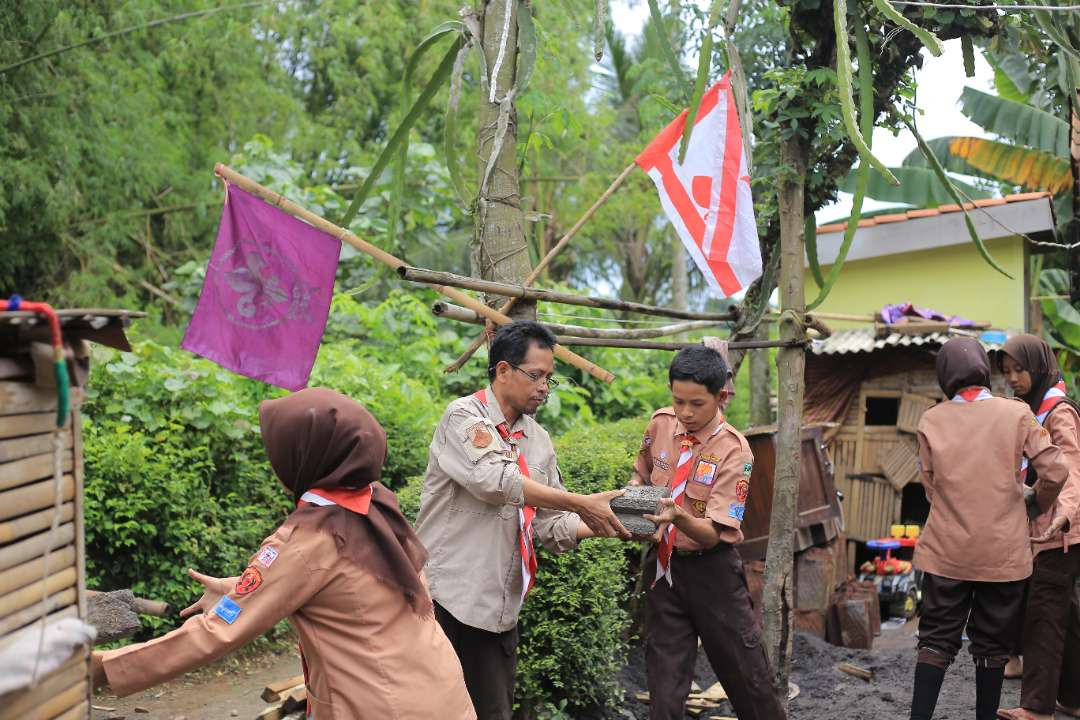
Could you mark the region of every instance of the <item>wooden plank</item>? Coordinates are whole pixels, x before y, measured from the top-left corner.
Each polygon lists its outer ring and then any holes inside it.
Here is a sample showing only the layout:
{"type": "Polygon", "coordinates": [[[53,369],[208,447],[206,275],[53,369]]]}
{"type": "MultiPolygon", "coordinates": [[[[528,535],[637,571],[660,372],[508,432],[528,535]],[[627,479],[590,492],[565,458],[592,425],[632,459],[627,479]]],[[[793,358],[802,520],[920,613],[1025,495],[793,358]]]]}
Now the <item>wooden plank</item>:
{"type": "Polygon", "coordinates": [[[300,674],[289,678],[266,685],[261,695],[261,699],[265,702],[272,703],[280,701],[283,695],[297,686],[304,684],[305,680],[304,675],[300,674]]]}
{"type": "Polygon", "coordinates": [[[838,665],[836,669],[847,674],[857,677],[866,681],[872,681],[874,678],[874,671],[860,667],[847,662],[843,662],[838,665]]]}
{"type": "Polygon", "coordinates": [[[69,606],[73,606],[77,599],[75,588],[69,588],[46,598],[44,602],[40,601],[33,605],[8,616],[0,619],[0,638],[31,623],[40,620],[43,610],[47,614],[63,609],[69,606]]]}
{"type": "Polygon", "coordinates": [[[75,586],[77,581],[77,572],[75,567],[67,567],[53,573],[46,579],[40,580],[1,597],[0,598],[0,618],[4,618],[37,602],[45,595],[57,593],[65,589],[75,586]]]}
{"type": "Polygon", "coordinates": [[[84,522],[84,469],[81,412],[76,406],[71,415],[73,441],[72,458],[75,481],[74,516],[76,547],[77,593],[77,600],[80,618],[87,618],[85,529],[84,522]]]}
{"type": "Polygon", "coordinates": [[[74,707],[59,715],[55,716],[54,720],[87,720],[89,717],[89,708],[90,704],[89,700],[85,700],[74,707]]]}
{"type": "MultiPolygon", "coordinates": [[[[0,573],[0,597],[42,578],[46,565],[45,558],[37,557],[0,573]]],[[[72,566],[75,562],[75,548],[73,544],[69,544],[50,553],[48,557],[47,567],[52,571],[72,566]]]]}
{"type": "Polygon", "coordinates": [[[0,416],[0,438],[6,438],[52,432],[56,425],[56,412],[44,412],[6,416],[0,416]]]}
{"type": "Polygon", "coordinates": [[[901,431],[914,434],[917,430],[917,426],[924,412],[935,405],[937,401],[935,397],[929,397],[914,393],[906,392],[901,395],[897,424],[897,428],[901,431]]]}
{"type": "MultiPolygon", "coordinates": [[[[54,471],[53,466],[53,452],[29,457],[11,462],[0,464],[0,490],[4,490],[44,478],[52,476],[54,471]]],[[[71,453],[64,453],[62,464],[62,472],[71,472],[73,467],[73,459],[71,453]]]]}
{"type": "MultiPolygon", "coordinates": [[[[0,523],[0,544],[10,543],[50,527],[54,514],[52,508],[44,510],[0,523]]],[[[65,503],[61,508],[60,523],[66,523],[72,520],[74,516],[74,503],[65,503]]],[[[0,569],[4,568],[3,559],[7,548],[0,548],[0,569]]]]}
{"type": "Polygon", "coordinates": [[[51,410],[55,411],[57,407],[57,400],[55,388],[43,388],[30,383],[9,381],[0,381],[0,415],[9,415],[41,412],[51,410]]]}
{"type": "Polygon", "coordinates": [[[86,690],[79,685],[86,683],[88,671],[87,654],[85,650],[77,653],[52,673],[40,681],[35,687],[14,691],[5,695],[0,702],[0,720],[26,720],[30,718],[49,718],[76,704],[77,700],[59,708],[58,712],[47,715],[41,715],[35,712],[46,703],[70,691],[74,688],[79,690],[80,694],[86,690]]]}
{"type": "MultiPolygon", "coordinates": [[[[47,479],[0,493],[0,520],[5,520],[54,506],[56,494],[56,485],[54,479],[47,479]]],[[[63,502],[72,501],[74,493],[74,477],[69,474],[63,476],[60,483],[60,494],[63,502]]]]}
{"type": "MultiPolygon", "coordinates": [[[[0,440],[0,464],[44,453],[50,453],[54,452],[53,433],[49,432],[40,434],[0,440]]],[[[70,431],[66,430],[61,433],[64,449],[70,449],[72,445],[72,439],[70,431]]]]}
{"type": "Polygon", "coordinates": [[[917,447],[913,441],[905,439],[895,444],[890,451],[883,456],[881,462],[882,471],[894,490],[901,491],[907,484],[916,480],[919,476],[917,447]]]}
{"type": "Polygon", "coordinates": [[[30,717],[36,720],[51,720],[58,715],[76,707],[81,703],[85,706],[89,683],[86,678],[79,683],[47,701],[34,712],[30,717]]]}

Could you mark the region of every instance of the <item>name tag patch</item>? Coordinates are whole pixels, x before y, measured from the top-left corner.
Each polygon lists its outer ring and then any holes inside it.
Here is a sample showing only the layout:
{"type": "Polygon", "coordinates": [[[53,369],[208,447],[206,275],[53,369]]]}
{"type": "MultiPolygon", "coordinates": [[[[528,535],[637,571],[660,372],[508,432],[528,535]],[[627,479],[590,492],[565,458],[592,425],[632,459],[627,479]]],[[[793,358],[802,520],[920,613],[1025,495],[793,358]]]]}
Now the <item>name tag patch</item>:
{"type": "Polygon", "coordinates": [[[223,596],[218,602],[213,609],[213,613],[230,625],[234,622],[242,610],[236,603],[227,596],[223,596]]]}
{"type": "Polygon", "coordinates": [[[745,514],[745,505],[741,503],[731,503],[729,505],[728,516],[741,522],[742,522],[745,514]]]}
{"type": "Polygon", "coordinates": [[[702,485],[711,487],[714,483],[716,478],[717,464],[714,462],[708,462],[703,460],[699,460],[692,477],[693,481],[702,485]]]}
{"type": "Polygon", "coordinates": [[[273,546],[266,546],[261,550],[257,556],[256,561],[264,567],[269,568],[278,557],[278,552],[273,546]]]}

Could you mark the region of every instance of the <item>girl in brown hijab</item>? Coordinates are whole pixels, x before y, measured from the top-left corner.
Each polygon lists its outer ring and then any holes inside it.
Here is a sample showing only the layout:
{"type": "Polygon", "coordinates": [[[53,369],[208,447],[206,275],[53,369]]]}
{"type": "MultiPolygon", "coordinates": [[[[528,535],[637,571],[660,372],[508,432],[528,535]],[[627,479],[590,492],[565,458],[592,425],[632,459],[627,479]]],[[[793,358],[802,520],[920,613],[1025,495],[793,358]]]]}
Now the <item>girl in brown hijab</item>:
{"type": "Polygon", "coordinates": [[[1003,679],[1003,668],[1016,639],[1024,595],[1024,586],[1032,567],[1024,489],[1016,471],[1025,456],[1041,477],[1034,487],[1035,500],[1042,511],[1051,508],[1068,474],[1059,450],[1051,444],[1025,405],[990,394],[990,361],[980,342],[968,337],[950,339],[940,350],[936,362],[939,383],[948,400],[924,412],[917,429],[921,481],[931,509],[915,552],[914,565],[924,572],[922,587],[923,599],[911,715],[911,720],[931,719],[945,672],[961,648],[965,624],[976,669],[976,720],[991,720],[996,717],[1003,679]]]}
{"type": "Polygon", "coordinates": [[[335,392],[315,387],[260,404],[260,429],[272,468],[299,506],[251,557],[242,575],[224,580],[192,573],[206,588],[202,598],[180,614],[193,616],[181,628],[149,642],[93,655],[94,679],[122,696],[158,684],[222,656],[288,618],[300,637],[308,698],[308,717],[314,720],[371,720],[387,718],[475,718],[457,657],[433,616],[431,600],[420,572],[427,554],[398,508],[394,494],[377,482],[386,456],[386,432],[361,405],[335,392]]]}
{"type": "MultiPolygon", "coordinates": [[[[1034,563],[1028,589],[1023,636],[1024,664],[1020,708],[999,711],[999,717],[1020,720],[1052,720],[1055,709],[1080,718],[1080,609],[1073,589],[1080,573],[1080,539],[1080,516],[1077,511],[1080,500],[1080,415],[1075,404],[1066,396],[1066,387],[1052,350],[1045,341],[1034,335],[1024,334],[1008,339],[1000,358],[1002,372],[1018,399],[1027,404],[1053,444],[1060,448],[1070,469],[1069,479],[1052,508],[1032,521],[1034,563]]],[[[1020,470],[1029,484],[1037,479],[1034,471],[1026,467],[1020,470]]]]}

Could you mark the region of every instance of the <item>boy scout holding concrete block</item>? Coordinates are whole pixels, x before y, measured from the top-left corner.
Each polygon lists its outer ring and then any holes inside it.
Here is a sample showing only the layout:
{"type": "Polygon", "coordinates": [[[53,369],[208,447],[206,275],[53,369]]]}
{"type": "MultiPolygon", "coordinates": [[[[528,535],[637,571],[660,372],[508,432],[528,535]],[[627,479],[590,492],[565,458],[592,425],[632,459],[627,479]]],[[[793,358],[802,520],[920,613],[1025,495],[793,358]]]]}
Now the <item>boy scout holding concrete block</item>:
{"type": "Polygon", "coordinates": [[[644,516],[662,526],[653,539],[658,543],[645,562],[651,586],[647,592],[648,632],[646,655],[651,720],[681,720],[692,680],[699,639],[740,720],[782,720],[786,715],[768,680],[771,673],[750,599],[740,558],[734,545],[742,539],[741,527],[754,458],[744,437],[726,422],[720,409],[726,398],[727,367],[719,353],[701,345],[680,350],[668,369],[673,406],[655,411],[646,430],[630,484],[670,487],[671,497],[660,501],[659,514],[644,516]]]}

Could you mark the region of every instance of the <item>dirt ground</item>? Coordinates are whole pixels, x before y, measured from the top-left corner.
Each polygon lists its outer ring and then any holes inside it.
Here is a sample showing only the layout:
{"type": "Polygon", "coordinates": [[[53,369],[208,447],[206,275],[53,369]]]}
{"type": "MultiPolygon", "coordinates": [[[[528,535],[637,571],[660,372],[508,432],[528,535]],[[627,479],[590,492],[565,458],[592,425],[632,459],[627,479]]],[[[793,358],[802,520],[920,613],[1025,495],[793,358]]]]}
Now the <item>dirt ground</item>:
{"type": "MultiPolygon", "coordinates": [[[[809,636],[797,635],[794,644],[793,679],[801,692],[790,704],[790,720],[895,720],[908,717],[915,654],[915,623],[883,630],[871,651],[838,648],[809,636]],[[845,661],[873,671],[875,678],[868,682],[837,671],[835,666],[845,661]]],[[[234,717],[253,718],[267,706],[259,696],[265,684],[300,673],[299,657],[293,649],[235,660],[227,660],[179,680],[121,700],[106,693],[96,695],[93,705],[110,710],[94,710],[93,719],[160,720],[226,720],[234,717]]],[[[935,720],[970,720],[974,713],[974,669],[966,650],[948,672],[936,712],[935,720]]],[[[627,695],[626,702],[614,717],[627,720],[648,720],[648,706],[634,699],[635,693],[645,690],[644,654],[640,647],[633,648],[628,665],[619,675],[627,695]]],[[[696,682],[705,689],[716,681],[703,652],[698,657],[696,682]]],[[[1019,680],[1006,680],[1002,704],[1013,707],[1019,701],[1019,680]]],[[[734,716],[725,702],[722,707],[699,717],[734,716]]]]}

